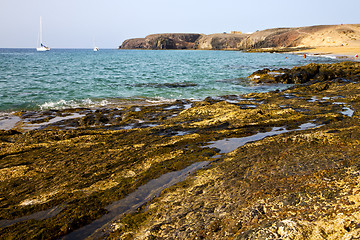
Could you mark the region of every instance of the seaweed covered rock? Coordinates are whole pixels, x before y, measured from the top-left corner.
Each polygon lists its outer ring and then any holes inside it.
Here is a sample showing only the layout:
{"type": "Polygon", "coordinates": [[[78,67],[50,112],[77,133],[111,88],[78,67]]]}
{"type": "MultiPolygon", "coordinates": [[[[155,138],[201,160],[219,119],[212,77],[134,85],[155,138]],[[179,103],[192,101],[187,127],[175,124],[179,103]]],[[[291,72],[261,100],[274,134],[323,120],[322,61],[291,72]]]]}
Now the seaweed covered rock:
{"type": "MultiPolygon", "coordinates": [[[[17,114],[22,122],[10,131],[0,131],[0,239],[60,239],[85,228],[88,232],[75,239],[86,239],[88,233],[101,234],[96,239],[322,239],[356,239],[360,234],[360,186],[360,125],[360,82],[339,79],[328,81],[316,81],[294,86],[286,90],[237,96],[231,95],[197,101],[183,100],[162,104],[124,104],[115,108],[79,109],[21,112],[17,114]],[[208,167],[200,170],[185,181],[171,187],[164,182],[165,190],[153,200],[147,193],[142,196],[151,202],[141,206],[135,201],[129,201],[126,205],[131,211],[121,214],[114,212],[113,204],[126,198],[148,183],[178,171],[188,174],[187,167],[208,162],[208,167]],[[97,223],[104,216],[106,223],[95,231],[90,223],[97,223]]],[[[353,63],[340,63],[333,66],[321,65],[309,65],[306,75],[332,78],[339,75],[349,79],[359,77],[359,67],[353,63]],[[334,74],[325,71],[334,68],[334,74]]],[[[158,188],[148,186],[150,193],[158,188]]]]}
{"type": "Polygon", "coordinates": [[[312,80],[316,80],[321,81],[329,80],[337,78],[344,78],[351,79],[359,77],[360,73],[360,62],[339,62],[341,63],[329,64],[321,64],[311,63],[307,65],[298,67],[294,67],[291,69],[283,69],[285,68],[271,70],[266,68],[255,72],[248,77],[255,83],[273,83],[296,84],[300,84],[308,82],[312,80]]]}

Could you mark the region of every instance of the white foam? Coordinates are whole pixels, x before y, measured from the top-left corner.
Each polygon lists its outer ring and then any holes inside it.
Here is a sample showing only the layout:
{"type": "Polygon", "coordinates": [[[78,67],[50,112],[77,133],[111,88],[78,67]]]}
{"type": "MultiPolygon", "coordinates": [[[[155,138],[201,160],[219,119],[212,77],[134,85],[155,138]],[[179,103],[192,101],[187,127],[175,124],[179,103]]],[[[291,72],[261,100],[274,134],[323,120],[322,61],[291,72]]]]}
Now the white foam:
{"type": "Polygon", "coordinates": [[[147,99],[146,100],[147,102],[152,103],[171,103],[177,101],[174,99],[170,99],[162,97],[155,97],[157,98],[147,99]]]}
{"type": "Polygon", "coordinates": [[[327,58],[332,59],[337,59],[337,56],[333,55],[319,54],[308,54],[308,56],[315,57],[327,58]]]}
{"type": "Polygon", "coordinates": [[[110,104],[109,100],[94,101],[90,99],[84,99],[82,100],[77,100],[79,101],[71,100],[61,100],[54,102],[45,102],[44,104],[40,105],[39,106],[41,110],[54,109],[61,109],[72,108],[89,107],[93,107],[106,106],[110,104]]]}

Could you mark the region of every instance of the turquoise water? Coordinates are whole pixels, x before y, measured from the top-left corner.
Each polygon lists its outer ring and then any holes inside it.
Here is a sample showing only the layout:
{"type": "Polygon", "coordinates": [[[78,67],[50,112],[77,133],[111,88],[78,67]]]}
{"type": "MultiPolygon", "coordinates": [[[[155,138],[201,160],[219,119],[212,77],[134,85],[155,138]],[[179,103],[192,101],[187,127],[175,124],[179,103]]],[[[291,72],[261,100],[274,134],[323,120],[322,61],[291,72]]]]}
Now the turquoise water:
{"type": "Polygon", "coordinates": [[[202,99],[209,96],[218,96],[254,92],[267,91],[286,87],[281,85],[269,86],[257,86],[250,84],[246,77],[255,71],[266,67],[270,68],[289,67],[306,64],[310,62],[330,62],[335,60],[323,58],[309,57],[305,59],[298,55],[261,53],[245,53],[237,51],[192,51],[166,50],[162,51],[140,50],[102,50],[95,52],[89,49],[53,49],[48,52],[37,52],[33,49],[0,49],[0,111],[8,111],[75,107],[84,106],[88,107],[108,104],[123,99],[146,99],[150,101],[163,101],[177,99],[202,99]]]}

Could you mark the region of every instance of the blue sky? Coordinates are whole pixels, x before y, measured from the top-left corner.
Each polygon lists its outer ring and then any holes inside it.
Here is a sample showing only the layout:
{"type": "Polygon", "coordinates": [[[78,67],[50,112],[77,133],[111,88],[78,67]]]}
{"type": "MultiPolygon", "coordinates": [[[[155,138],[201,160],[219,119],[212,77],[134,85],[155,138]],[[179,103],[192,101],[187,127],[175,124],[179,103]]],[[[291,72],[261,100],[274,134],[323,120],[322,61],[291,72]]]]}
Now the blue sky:
{"type": "Polygon", "coordinates": [[[269,28],[282,27],[292,27],[316,25],[350,23],[360,23],[360,0],[344,0],[340,1],[328,0],[251,0],[242,1],[238,0],[180,0],[174,1],[164,0],[43,0],[0,0],[0,48],[31,48],[36,46],[39,28],[39,16],[43,17],[43,39],[51,48],[93,48],[93,37],[100,48],[117,48],[125,39],[145,36],[153,33],[176,32],[187,32],[208,34],[235,30],[245,32],[252,32],[269,28]]]}

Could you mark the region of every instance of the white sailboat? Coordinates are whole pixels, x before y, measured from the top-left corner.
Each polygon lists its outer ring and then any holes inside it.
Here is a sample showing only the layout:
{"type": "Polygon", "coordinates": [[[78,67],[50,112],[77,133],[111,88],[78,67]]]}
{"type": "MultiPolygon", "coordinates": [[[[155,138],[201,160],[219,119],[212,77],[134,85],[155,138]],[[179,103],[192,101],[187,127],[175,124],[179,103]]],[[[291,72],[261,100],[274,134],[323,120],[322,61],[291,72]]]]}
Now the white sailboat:
{"type": "Polygon", "coordinates": [[[95,39],[93,37],[93,44],[94,46],[93,51],[99,51],[99,49],[96,45],[95,43],[95,39]]]}
{"type": "Polygon", "coordinates": [[[49,51],[50,49],[50,48],[44,45],[42,39],[42,18],[40,15],[40,28],[39,32],[38,45],[36,49],[38,51],[49,51]],[[40,42],[40,47],[39,45],[40,42]]]}

